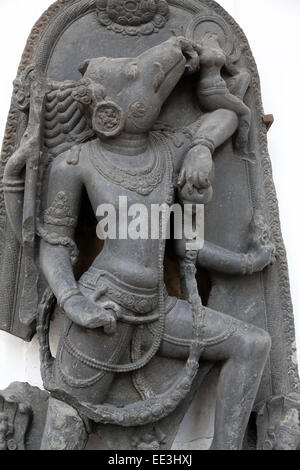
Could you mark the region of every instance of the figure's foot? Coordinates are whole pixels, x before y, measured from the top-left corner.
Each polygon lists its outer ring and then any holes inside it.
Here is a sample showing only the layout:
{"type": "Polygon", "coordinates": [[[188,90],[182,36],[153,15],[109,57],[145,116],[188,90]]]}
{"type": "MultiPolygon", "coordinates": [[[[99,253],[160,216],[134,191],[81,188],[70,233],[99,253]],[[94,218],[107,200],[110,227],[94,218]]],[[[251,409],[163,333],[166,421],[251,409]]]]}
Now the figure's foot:
{"type": "Polygon", "coordinates": [[[227,85],[230,92],[242,101],[244,101],[244,98],[247,91],[249,87],[251,80],[251,75],[248,71],[247,69],[241,69],[238,74],[234,76],[227,80],[227,85]]]}

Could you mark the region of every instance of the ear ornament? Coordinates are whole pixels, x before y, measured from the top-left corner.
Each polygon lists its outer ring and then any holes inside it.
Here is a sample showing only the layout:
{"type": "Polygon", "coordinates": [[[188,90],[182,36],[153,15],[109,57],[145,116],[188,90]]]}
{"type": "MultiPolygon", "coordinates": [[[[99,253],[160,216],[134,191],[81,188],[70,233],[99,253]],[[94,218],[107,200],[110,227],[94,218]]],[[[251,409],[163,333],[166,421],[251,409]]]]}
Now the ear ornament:
{"type": "Polygon", "coordinates": [[[112,101],[103,101],[96,106],[93,113],[92,122],[92,126],[95,132],[99,135],[105,137],[113,137],[119,135],[122,131],[124,127],[125,121],[124,112],[117,104],[112,101]]]}

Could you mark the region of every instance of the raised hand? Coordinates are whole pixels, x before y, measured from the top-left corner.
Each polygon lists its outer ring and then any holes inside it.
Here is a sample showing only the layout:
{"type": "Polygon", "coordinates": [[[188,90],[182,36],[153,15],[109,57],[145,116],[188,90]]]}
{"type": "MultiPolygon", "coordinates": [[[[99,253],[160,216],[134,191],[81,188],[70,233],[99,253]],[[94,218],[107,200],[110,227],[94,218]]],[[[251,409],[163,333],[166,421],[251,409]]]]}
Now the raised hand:
{"type": "Polygon", "coordinates": [[[42,82],[36,81],[31,84],[31,90],[29,114],[29,119],[27,128],[21,140],[20,145],[16,151],[11,157],[6,165],[5,174],[5,179],[17,178],[19,177],[28,161],[32,159],[33,162],[39,158],[42,118],[43,103],[46,91],[45,85],[42,82]]]}
{"type": "Polygon", "coordinates": [[[254,215],[250,225],[250,229],[249,250],[247,255],[248,259],[248,263],[250,263],[250,271],[255,272],[261,271],[266,267],[275,263],[276,259],[276,249],[271,237],[271,233],[269,228],[263,215],[260,211],[256,211],[254,215]]]}
{"type": "Polygon", "coordinates": [[[186,58],[187,62],[186,69],[186,73],[190,74],[194,73],[199,69],[200,65],[200,60],[201,48],[195,43],[190,40],[189,40],[184,37],[178,37],[182,50],[183,53],[186,58]]]}

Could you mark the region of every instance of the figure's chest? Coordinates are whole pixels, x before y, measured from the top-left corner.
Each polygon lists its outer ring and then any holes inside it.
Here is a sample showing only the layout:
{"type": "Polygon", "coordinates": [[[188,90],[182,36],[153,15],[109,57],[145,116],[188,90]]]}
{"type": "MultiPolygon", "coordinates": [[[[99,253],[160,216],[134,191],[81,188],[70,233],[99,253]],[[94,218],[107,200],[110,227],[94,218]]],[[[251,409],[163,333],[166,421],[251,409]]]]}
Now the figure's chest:
{"type": "Polygon", "coordinates": [[[172,156],[167,148],[156,147],[156,151],[150,156],[148,164],[140,166],[136,165],[129,166],[124,167],[108,160],[105,155],[101,154],[98,147],[91,145],[85,155],[85,174],[84,183],[91,203],[96,214],[99,205],[108,204],[112,206],[118,211],[126,205],[129,208],[135,205],[140,205],[149,209],[153,205],[161,205],[169,199],[172,185],[173,175],[173,167],[172,156]]]}
{"type": "Polygon", "coordinates": [[[138,205],[144,206],[149,208],[155,204],[162,204],[165,200],[165,188],[166,182],[164,176],[159,184],[148,193],[144,195],[133,189],[129,189],[113,181],[110,181],[102,175],[98,174],[92,170],[85,185],[89,199],[95,212],[95,214],[99,205],[112,205],[118,213],[120,207],[138,205]]]}
{"type": "Polygon", "coordinates": [[[217,67],[221,67],[225,65],[226,61],[226,57],[224,53],[220,50],[213,48],[208,48],[203,52],[202,57],[202,64],[206,66],[207,67],[212,67],[216,66],[217,67]]]}

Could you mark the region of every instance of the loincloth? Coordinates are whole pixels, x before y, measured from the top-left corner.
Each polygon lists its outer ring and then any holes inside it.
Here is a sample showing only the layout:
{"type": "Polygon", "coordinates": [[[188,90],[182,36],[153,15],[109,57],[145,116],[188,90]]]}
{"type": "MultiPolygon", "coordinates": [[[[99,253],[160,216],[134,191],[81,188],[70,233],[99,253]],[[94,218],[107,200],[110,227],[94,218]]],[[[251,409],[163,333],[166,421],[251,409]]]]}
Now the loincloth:
{"type": "MultiPolygon", "coordinates": [[[[161,353],[167,343],[171,352],[169,358],[188,358],[190,349],[194,341],[194,335],[191,308],[189,302],[165,295],[165,317],[167,321],[161,337],[161,341],[153,354],[143,356],[143,351],[150,351],[156,337],[160,335],[159,328],[157,299],[158,295],[156,289],[135,289],[138,293],[133,292],[133,287],[127,285],[109,273],[92,267],[82,277],[79,282],[80,287],[84,295],[103,290],[103,300],[112,300],[118,304],[127,315],[141,320],[141,327],[119,322],[115,335],[107,336],[101,329],[91,330],[85,329],[69,322],[62,339],[58,356],[57,367],[59,375],[63,383],[70,387],[78,398],[83,399],[80,389],[84,390],[98,388],[101,381],[103,390],[108,389],[111,374],[118,373],[131,372],[141,381],[141,371],[151,360],[162,346],[161,353]],[[176,331],[168,326],[179,324],[176,331]],[[123,361],[127,362],[130,357],[133,362],[125,365],[123,361]],[[182,323],[183,315],[186,319],[186,324],[182,323]],[[145,356],[144,364],[140,363],[145,356]],[[153,320],[157,315],[157,321],[153,320]],[[142,327],[147,324],[147,328],[142,327]]],[[[233,318],[225,331],[214,337],[203,338],[203,346],[207,347],[222,343],[230,338],[236,332],[236,324],[233,318]]],[[[99,397],[98,402],[104,397],[99,397]]]]}
{"type": "MultiPolygon", "coordinates": [[[[152,312],[157,308],[158,302],[158,288],[141,288],[130,285],[122,281],[112,274],[91,266],[87,272],[83,274],[79,281],[78,285],[94,291],[103,290],[108,298],[127,310],[136,314],[148,314],[152,312]]],[[[167,299],[168,295],[165,287],[165,299],[167,299]]]]}
{"type": "MultiPolygon", "coordinates": [[[[77,325],[69,321],[63,335],[58,356],[57,367],[60,376],[67,385],[76,389],[91,387],[105,378],[110,373],[120,373],[142,368],[141,363],[143,359],[137,361],[135,366],[134,362],[126,365],[118,362],[128,351],[130,356],[131,341],[134,336],[134,327],[138,328],[146,324],[154,323],[159,326],[160,315],[158,305],[158,289],[145,289],[137,288],[128,285],[111,274],[93,267],[91,267],[81,278],[78,283],[83,295],[88,296],[99,293],[99,299],[95,301],[106,302],[110,300],[118,304],[122,308],[118,319],[116,333],[112,336],[106,335],[101,328],[91,330],[77,325]],[[80,377],[81,371],[84,376],[89,369],[91,373],[89,377],[80,377]]],[[[169,297],[165,288],[165,303],[164,314],[167,315],[176,306],[177,298],[169,297]]],[[[146,365],[156,353],[160,346],[152,348],[150,344],[149,352],[144,356],[146,365]]],[[[160,336],[160,333],[155,332],[154,336],[160,336]]]]}

